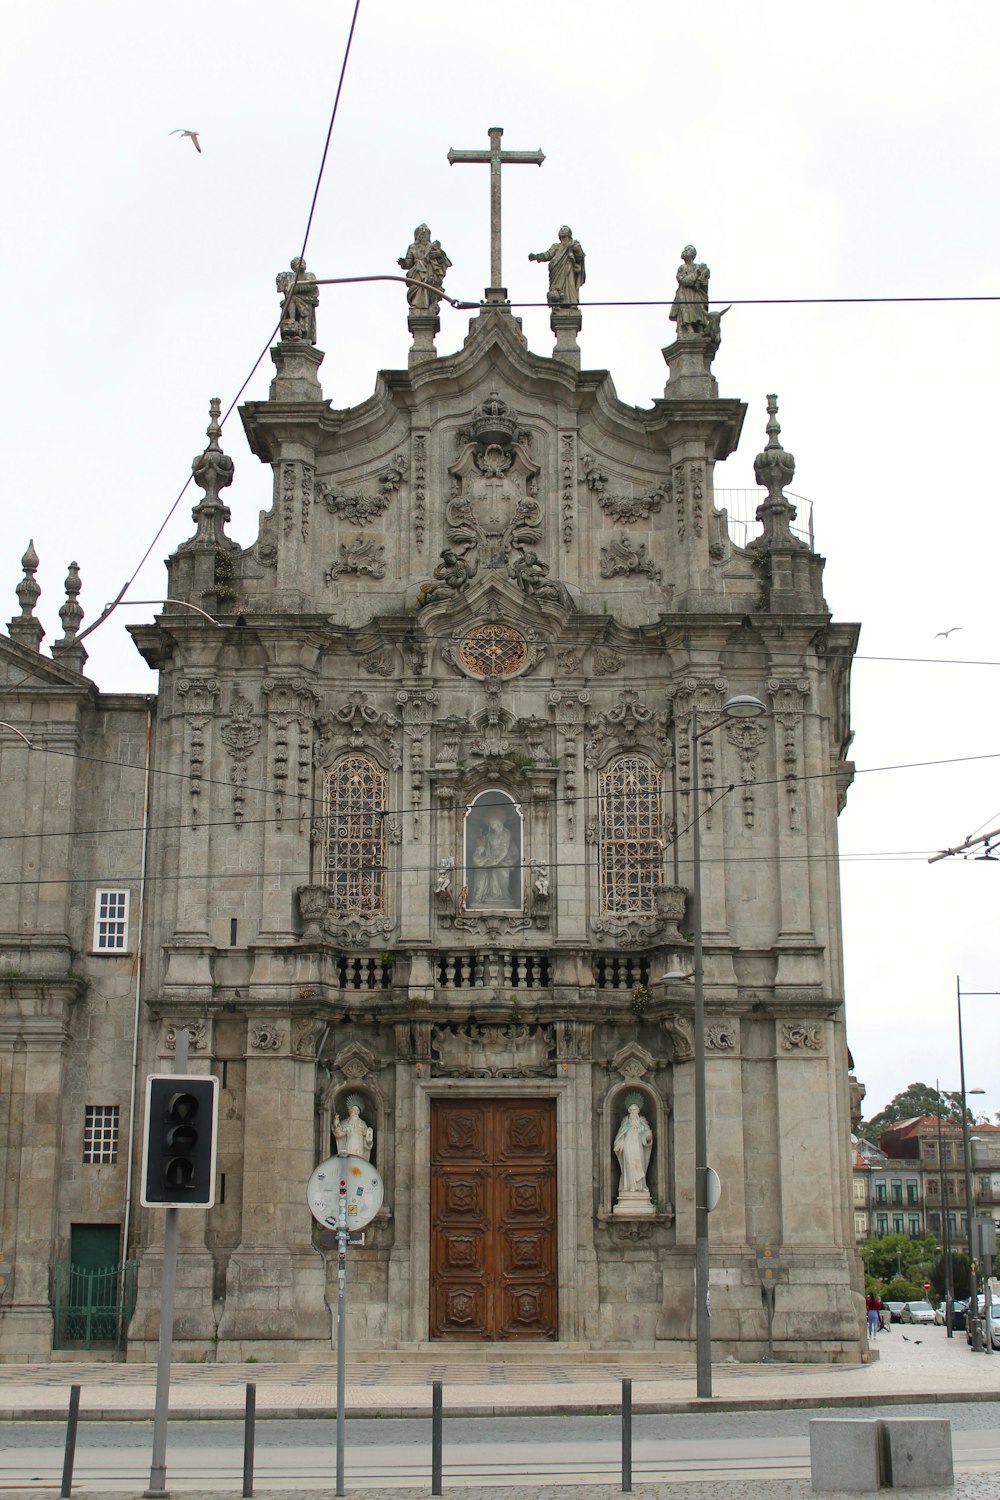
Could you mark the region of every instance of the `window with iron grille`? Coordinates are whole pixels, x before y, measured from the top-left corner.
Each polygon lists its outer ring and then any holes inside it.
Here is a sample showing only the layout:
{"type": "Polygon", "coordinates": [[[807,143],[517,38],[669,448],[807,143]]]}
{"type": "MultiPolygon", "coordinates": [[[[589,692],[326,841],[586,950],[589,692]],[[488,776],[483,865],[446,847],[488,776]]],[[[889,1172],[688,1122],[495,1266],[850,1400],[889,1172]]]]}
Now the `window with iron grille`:
{"type": "Polygon", "coordinates": [[[385,906],[384,860],[384,815],[387,791],[387,774],[371,757],[353,754],[342,757],[326,773],[324,784],[324,880],[331,894],[331,911],[340,915],[370,917],[381,913],[385,906]]]}
{"type": "Polygon", "coordinates": [[[644,757],[628,755],[615,758],[599,774],[600,874],[602,912],[613,915],[651,915],[656,911],[655,889],[661,878],[662,848],[662,796],[659,770],[644,757]]]}
{"type": "Polygon", "coordinates": [[[98,952],[124,952],[128,948],[129,891],[120,889],[97,889],[95,899],[95,914],[93,936],[93,951],[98,952]]]}
{"type": "Polygon", "coordinates": [[[115,1164],[117,1160],[119,1121],[119,1105],[93,1105],[85,1107],[83,1164],[115,1164]]]}

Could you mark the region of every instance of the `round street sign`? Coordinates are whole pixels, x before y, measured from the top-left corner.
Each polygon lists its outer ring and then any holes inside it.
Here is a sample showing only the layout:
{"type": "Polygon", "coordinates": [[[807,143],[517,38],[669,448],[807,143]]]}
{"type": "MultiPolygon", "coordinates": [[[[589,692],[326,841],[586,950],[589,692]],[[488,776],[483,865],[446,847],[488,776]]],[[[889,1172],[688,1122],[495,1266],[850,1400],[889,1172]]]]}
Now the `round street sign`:
{"type": "Polygon", "coordinates": [[[931,1291],[931,1285],[930,1281],[924,1281],[923,1286],[925,1291],[931,1291]]]}
{"type": "Polygon", "coordinates": [[[713,1211],[718,1204],[721,1193],[721,1182],[717,1173],[713,1168],[707,1167],[706,1204],[708,1211],[713,1211]]]}
{"type": "Polygon", "coordinates": [[[337,1229],[339,1221],[340,1185],[342,1180],[346,1183],[347,1226],[349,1230],[360,1230],[374,1218],[382,1205],[384,1192],[381,1176],[371,1163],[358,1156],[347,1155],[329,1158],[314,1169],[307,1187],[307,1201],[314,1218],[325,1227],[337,1229]]]}

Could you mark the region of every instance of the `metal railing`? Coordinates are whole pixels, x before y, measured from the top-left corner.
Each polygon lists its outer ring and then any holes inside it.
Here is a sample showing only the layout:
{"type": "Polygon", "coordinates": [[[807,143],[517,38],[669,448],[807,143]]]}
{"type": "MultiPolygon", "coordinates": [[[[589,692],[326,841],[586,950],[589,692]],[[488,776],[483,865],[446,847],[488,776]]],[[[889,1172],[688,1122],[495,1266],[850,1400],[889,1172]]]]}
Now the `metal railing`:
{"type": "Polygon", "coordinates": [[[63,1262],[52,1265],[52,1302],[54,1318],[53,1348],[58,1349],[77,1349],[87,1351],[97,1348],[124,1351],[126,1344],[128,1326],[134,1310],[136,1297],[137,1264],[134,1260],[93,1269],[63,1262]]]}
{"type": "MultiPolygon", "coordinates": [[[[733,545],[743,548],[760,532],[760,526],[755,517],[757,508],[766,498],[766,492],[759,489],[730,488],[714,490],[716,508],[726,510],[729,535],[733,545]]],[[[790,491],[785,491],[786,496],[795,506],[798,512],[796,522],[790,526],[792,534],[814,551],[814,531],[813,502],[790,491]]]]}

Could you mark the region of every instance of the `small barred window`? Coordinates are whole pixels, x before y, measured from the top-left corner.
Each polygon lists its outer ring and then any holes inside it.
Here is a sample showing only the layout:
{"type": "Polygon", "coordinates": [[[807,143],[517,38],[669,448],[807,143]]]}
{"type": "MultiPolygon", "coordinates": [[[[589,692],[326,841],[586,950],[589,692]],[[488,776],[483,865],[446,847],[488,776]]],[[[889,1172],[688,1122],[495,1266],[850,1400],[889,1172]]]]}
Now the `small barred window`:
{"type": "Polygon", "coordinates": [[[661,879],[662,853],[662,817],[660,772],[651,762],[640,756],[619,756],[599,773],[600,866],[601,910],[608,915],[651,915],[656,911],[655,888],[661,879]]]}
{"type": "Polygon", "coordinates": [[[125,952],[128,946],[129,891],[116,889],[100,889],[96,891],[93,939],[93,951],[98,952],[125,952]]]}
{"type": "Polygon", "coordinates": [[[347,755],[338,760],[326,773],[324,788],[324,880],[331,894],[331,911],[339,915],[369,917],[382,913],[385,907],[384,848],[384,819],[387,790],[387,773],[371,758],[364,755],[347,755]]]}
{"type": "Polygon", "coordinates": [[[117,1158],[119,1123],[119,1105],[94,1105],[85,1107],[83,1164],[116,1164],[117,1158]]]}

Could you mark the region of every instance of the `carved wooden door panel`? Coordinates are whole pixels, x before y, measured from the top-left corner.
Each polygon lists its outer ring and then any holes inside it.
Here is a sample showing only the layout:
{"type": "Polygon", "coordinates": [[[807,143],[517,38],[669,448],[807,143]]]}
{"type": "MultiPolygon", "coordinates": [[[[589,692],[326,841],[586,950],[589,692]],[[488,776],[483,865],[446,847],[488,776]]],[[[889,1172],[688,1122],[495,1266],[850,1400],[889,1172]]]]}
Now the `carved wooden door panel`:
{"type": "Polygon", "coordinates": [[[557,1338],[555,1100],[433,1100],[431,1122],[431,1254],[430,1333],[431,1338],[495,1340],[557,1338]]]}

